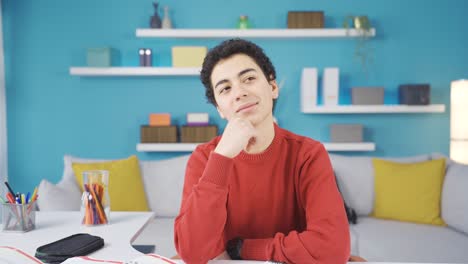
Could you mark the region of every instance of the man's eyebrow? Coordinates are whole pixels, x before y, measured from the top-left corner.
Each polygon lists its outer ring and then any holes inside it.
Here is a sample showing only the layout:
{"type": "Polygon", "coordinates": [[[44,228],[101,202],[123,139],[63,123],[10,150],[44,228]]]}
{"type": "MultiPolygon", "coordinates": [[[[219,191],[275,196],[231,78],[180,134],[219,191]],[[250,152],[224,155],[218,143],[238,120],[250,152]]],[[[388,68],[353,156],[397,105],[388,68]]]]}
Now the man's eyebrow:
{"type": "Polygon", "coordinates": [[[221,80],[216,84],[214,88],[216,89],[218,86],[224,83],[225,83],[229,81],[226,79],[222,79],[224,80],[221,80]]]}
{"type": "Polygon", "coordinates": [[[240,72],[239,71],[238,77],[239,77],[248,72],[252,71],[256,71],[256,70],[252,68],[249,68],[244,70],[240,72]]]}
{"type": "MultiPolygon", "coordinates": [[[[241,71],[238,73],[238,77],[239,77],[248,72],[252,71],[256,71],[256,70],[252,68],[248,68],[246,69],[245,69],[241,71]]],[[[216,87],[224,83],[228,82],[228,80],[227,79],[223,79],[216,83],[215,88],[216,90],[216,87]]]]}

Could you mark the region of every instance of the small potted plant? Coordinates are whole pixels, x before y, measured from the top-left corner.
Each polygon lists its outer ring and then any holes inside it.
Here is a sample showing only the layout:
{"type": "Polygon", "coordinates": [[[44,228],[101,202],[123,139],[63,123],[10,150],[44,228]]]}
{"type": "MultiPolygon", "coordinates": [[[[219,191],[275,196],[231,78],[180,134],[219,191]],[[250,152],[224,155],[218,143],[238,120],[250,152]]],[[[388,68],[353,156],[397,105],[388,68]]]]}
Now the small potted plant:
{"type": "Polygon", "coordinates": [[[370,21],[367,16],[350,16],[352,15],[346,17],[343,23],[343,27],[347,29],[353,28],[357,30],[359,34],[356,45],[355,50],[355,56],[360,62],[362,66],[363,71],[367,72],[369,64],[373,61],[372,53],[373,49],[369,46],[368,41],[372,34],[372,29],[370,21]]]}

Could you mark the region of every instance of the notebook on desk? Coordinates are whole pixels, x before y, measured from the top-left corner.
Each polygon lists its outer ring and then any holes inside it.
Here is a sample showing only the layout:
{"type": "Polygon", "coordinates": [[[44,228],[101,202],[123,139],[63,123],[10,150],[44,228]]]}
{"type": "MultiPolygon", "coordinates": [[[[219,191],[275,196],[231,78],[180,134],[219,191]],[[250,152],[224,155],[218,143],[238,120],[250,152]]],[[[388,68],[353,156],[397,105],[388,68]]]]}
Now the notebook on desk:
{"type": "MultiPolygon", "coordinates": [[[[155,254],[147,254],[125,262],[121,261],[109,260],[98,259],[86,256],[69,258],[62,264],[97,264],[101,263],[124,264],[180,264],[185,263],[181,260],[174,260],[155,254]]],[[[19,249],[12,247],[4,246],[0,246],[0,264],[15,264],[19,263],[24,264],[46,264],[41,261],[33,256],[30,255],[19,249]]],[[[230,264],[239,262],[246,263],[263,263],[267,264],[276,262],[248,261],[219,260],[209,261],[218,264],[230,264]]]]}
{"type": "Polygon", "coordinates": [[[133,260],[125,261],[127,262],[112,261],[108,261],[104,260],[96,259],[89,257],[77,257],[71,258],[64,262],[62,263],[65,264],[92,264],[101,263],[105,261],[105,263],[126,264],[176,264],[178,263],[174,261],[162,256],[155,254],[146,254],[133,260]]]}
{"type": "Polygon", "coordinates": [[[0,264],[11,264],[15,263],[34,264],[42,264],[43,262],[19,249],[12,247],[4,246],[0,246],[0,264]]]}
{"type": "MultiPolygon", "coordinates": [[[[134,259],[135,260],[129,260],[125,262],[112,260],[103,260],[85,256],[77,257],[72,257],[61,263],[66,264],[91,264],[102,263],[125,264],[175,264],[179,263],[165,257],[155,254],[146,254],[134,259]]],[[[22,250],[12,247],[6,246],[0,246],[0,264],[45,264],[45,263],[35,257],[30,255],[22,250]]]]}

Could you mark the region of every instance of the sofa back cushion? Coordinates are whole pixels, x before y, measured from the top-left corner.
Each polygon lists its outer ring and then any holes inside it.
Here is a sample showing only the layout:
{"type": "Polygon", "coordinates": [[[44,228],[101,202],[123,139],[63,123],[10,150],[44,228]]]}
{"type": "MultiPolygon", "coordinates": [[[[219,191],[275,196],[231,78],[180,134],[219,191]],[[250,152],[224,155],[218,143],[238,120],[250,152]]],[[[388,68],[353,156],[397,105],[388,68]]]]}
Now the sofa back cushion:
{"type": "Polygon", "coordinates": [[[452,161],[447,167],[447,171],[442,191],[442,200],[441,204],[442,208],[442,217],[449,226],[468,235],[468,196],[467,192],[468,188],[468,165],[460,164],[452,161]]]}
{"type": "Polygon", "coordinates": [[[79,188],[75,181],[62,181],[56,185],[52,183],[47,180],[43,179],[40,183],[38,189],[38,195],[39,193],[41,198],[37,199],[37,203],[39,210],[44,211],[79,211],[81,206],[81,195],[82,193],[79,188]]]}
{"type": "Polygon", "coordinates": [[[181,202],[185,173],[186,165],[190,155],[185,155],[179,157],[162,160],[141,161],[141,166],[145,191],[146,190],[149,206],[156,216],[163,217],[174,217],[178,214],[181,202]]]}
{"type": "MultiPolygon", "coordinates": [[[[365,216],[370,215],[373,210],[374,202],[374,169],[372,163],[371,157],[348,156],[333,154],[329,154],[332,165],[338,180],[338,181],[343,197],[349,206],[354,209],[359,216],[365,216]]],[[[426,161],[430,159],[429,155],[420,155],[416,156],[395,158],[382,158],[386,160],[405,163],[426,161]]]]}
{"type": "Polygon", "coordinates": [[[352,157],[330,154],[330,159],[338,181],[342,195],[347,204],[360,216],[368,215],[372,212],[374,191],[373,190],[374,184],[372,163],[370,157],[352,157]]]}
{"type": "Polygon", "coordinates": [[[466,190],[468,190],[468,165],[458,163],[452,160],[447,156],[441,153],[431,153],[431,159],[435,159],[446,158],[446,174],[442,191],[442,199],[441,203],[442,217],[447,224],[451,227],[468,235],[468,195],[466,195],[466,190]]]}

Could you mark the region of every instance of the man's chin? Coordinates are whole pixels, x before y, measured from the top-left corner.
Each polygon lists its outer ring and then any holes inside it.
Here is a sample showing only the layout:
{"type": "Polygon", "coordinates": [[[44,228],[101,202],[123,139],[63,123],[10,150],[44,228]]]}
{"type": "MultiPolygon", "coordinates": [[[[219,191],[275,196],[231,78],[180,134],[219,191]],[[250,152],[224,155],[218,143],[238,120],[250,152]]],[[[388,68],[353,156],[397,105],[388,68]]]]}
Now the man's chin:
{"type": "Polygon", "coordinates": [[[254,126],[260,125],[260,124],[268,119],[269,118],[261,118],[263,117],[253,113],[244,113],[246,114],[239,113],[241,114],[237,114],[231,117],[228,121],[235,117],[239,117],[245,120],[247,120],[254,126]]]}
{"type": "Polygon", "coordinates": [[[263,120],[259,120],[259,118],[254,116],[250,116],[246,117],[246,120],[250,121],[250,122],[254,127],[258,126],[261,122],[263,120]]]}

